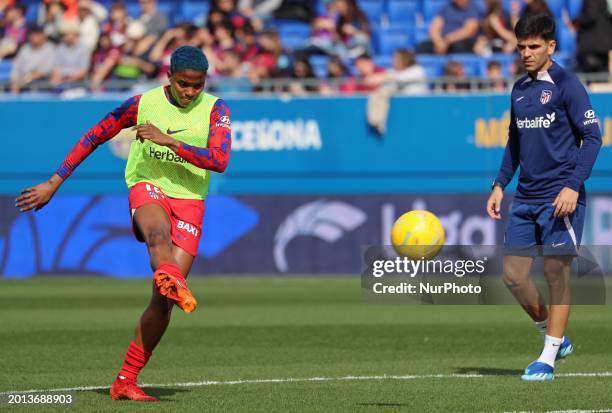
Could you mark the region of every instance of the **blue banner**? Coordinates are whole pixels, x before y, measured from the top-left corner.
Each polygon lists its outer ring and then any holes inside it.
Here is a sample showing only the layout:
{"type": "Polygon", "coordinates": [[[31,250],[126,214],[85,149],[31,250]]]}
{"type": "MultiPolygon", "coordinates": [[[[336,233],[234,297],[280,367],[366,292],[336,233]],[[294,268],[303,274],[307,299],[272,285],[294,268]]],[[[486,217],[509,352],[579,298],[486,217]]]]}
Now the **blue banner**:
{"type": "MultiPolygon", "coordinates": [[[[501,245],[505,221],[494,221],[488,218],[485,211],[486,195],[416,195],[278,196],[263,195],[239,196],[212,195],[207,202],[198,257],[193,265],[192,274],[280,273],[319,274],[360,272],[362,248],[367,245],[390,245],[390,227],[399,215],[412,209],[427,209],[438,215],[446,229],[446,244],[451,245],[501,245]]],[[[144,244],[137,242],[133,236],[126,195],[84,195],[66,196],[58,195],[43,209],[35,213],[20,214],[15,208],[13,198],[0,196],[0,275],[7,278],[21,278],[39,274],[82,274],[91,273],[120,277],[150,276],[149,259],[144,244]]],[[[612,195],[590,195],[582,244],[612,245],[612,195]]],[[[502,217],[506,216],[512,199],[505,197],[502,217]]],[[[612,256],[607,255],[602,263],[612,269],[612,256]]]]}
{"type": "MultiPolygon", "coordinates": [[[[441,193],[486,192],[498,168],[507,136],[509,97],[504,95],[466,95],[462,96],[399,97],[392,98],[386,135],[378,136],[366,123],[366,98],[263,98],[230,100],[234,136],[231,162],[225,174],[213,176],[211,192],[223,194],[281,194],[317,193],[340,194],[371,193],[441,193]]],[[[57,168],[77,139],[91,126],[121,101],[0,101],[0,121],[3,126],[3,149],[0,165],[0,194],[15,194],[24,187],[48,178],[57,168]]],[[[83,163],[62,189],[62,193],[89,194],[126,193],[123,174],[127,153],[133,135],[125,131],[99,149],[83,163]]],[[[588,185],[588,190],[606,192],[612,188],[612,156],[607,147],[612,144],[612,94],[593,94],[591,98],[604,133],[604,146],[588,185]]]]}

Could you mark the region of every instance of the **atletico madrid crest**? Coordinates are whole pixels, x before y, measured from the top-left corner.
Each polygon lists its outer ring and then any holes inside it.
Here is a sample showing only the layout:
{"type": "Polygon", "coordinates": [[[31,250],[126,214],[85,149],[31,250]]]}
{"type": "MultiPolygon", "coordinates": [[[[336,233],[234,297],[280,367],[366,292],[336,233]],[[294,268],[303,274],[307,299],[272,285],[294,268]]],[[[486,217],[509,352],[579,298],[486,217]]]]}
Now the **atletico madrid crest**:
{"type": "Polygon", "coordinates": [[[548,90],[543,90],[540,97],[540,101],[543,105],[548,103],[551,100],[552,96],[552,91],[548,90]]]}

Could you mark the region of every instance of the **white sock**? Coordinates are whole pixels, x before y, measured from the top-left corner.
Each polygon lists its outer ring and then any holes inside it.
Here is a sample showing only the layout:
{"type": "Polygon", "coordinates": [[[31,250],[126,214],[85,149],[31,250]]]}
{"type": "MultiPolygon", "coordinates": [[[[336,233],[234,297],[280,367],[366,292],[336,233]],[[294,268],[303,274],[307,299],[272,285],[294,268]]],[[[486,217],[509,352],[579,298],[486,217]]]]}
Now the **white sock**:
{"type": "Polygon", "coordinates": [[[538,321],[534,322],[536,328],[540,333],[542,337],[543,341],[544,340],[547,332],[548,322],[548,320],[546,319],[542,321],[538,321]]]}
{"type": "Polygon", "coordinates": [[[540,356],[537,361],[545,363],[549,365],[554,368],[555,360],[560,346],[563,341],[563,337],[559,338],[553,337],[546,334],[544,348],[540,356]]]}

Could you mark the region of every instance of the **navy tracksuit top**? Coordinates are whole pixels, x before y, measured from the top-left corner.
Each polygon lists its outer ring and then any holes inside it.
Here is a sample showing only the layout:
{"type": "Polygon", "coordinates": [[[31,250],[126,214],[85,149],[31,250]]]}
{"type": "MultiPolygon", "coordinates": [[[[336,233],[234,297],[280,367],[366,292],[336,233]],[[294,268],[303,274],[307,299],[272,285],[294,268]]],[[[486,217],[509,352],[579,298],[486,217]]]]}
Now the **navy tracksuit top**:
{"type": "Polygon", "coordinates": [[[528,203],[552,203],[563,187],[568,187],[580,193],[579,202],[585,202],[584,181],[589,177],[601,145],[601,134],[598,120],[591,106],[586,90],[576,76],[553,62],[547,71],[540,72],[535,79],[526,74],[515,83],[511,95],[511,116],[508,141],[500,170],[495,182],[505,188],[512,178],[516,170],[520,165],[520,172],[515,199],[528,203]]]}

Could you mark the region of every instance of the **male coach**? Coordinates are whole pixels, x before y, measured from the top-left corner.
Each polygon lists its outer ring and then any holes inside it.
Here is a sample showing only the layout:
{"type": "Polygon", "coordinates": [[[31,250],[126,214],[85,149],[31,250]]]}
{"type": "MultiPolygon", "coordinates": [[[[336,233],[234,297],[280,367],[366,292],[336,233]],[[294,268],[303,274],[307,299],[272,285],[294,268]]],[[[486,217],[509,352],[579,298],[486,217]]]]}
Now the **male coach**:
{"type": "Polygon", "coordinates": [[[537,360],[529,364],[522,376],[522,380],[541,381],[554,379],[554,360],[570,355],[573,350],[572,343],[564,334],[569,318],[570,291],[569,286],[571,260],[576,256],[581,239],[586,205],[584,182],[589,177],[601,145],[601,135],[598,122],[585,89],[576,76],[568,72],[550,58],[556,48],[554,20],[546,14],[532,14],[520,19],[515,28],[519,52],[527,74],[516,81],[511,94],[511,117],[508,140],[500,170],[487,203],[487,212],[492,219],[499,219],[504,189],[511,180],[516,170],[520,166],[519,181],[506,228],[504,246],[504,281],[544,337],[544,349],[537,360]],[[529,276],[536,255],[544,255],[544,274],[550,290],[550,308],[547,309],[537,288],[529,276]]]}

